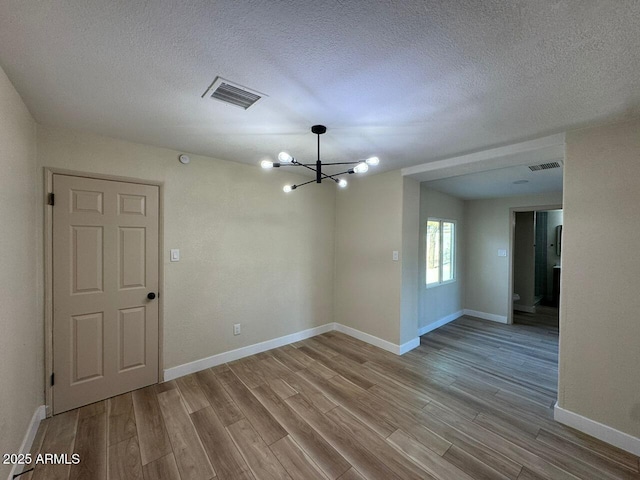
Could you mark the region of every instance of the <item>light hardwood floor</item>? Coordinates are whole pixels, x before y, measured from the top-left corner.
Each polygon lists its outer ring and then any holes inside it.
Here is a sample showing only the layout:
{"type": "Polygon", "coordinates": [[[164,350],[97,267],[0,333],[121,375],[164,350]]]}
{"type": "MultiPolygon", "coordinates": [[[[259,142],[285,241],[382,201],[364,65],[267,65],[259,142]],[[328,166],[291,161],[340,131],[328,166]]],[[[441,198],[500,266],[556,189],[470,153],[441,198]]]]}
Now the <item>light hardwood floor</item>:
{"type": "Polygon", "coordinates": [[[149,387],[47,419],[41,425],[31,453],[79,453],[82,461],[77,465],[41,466],[20,478],[27,479],[236,479],[439,479],[443,480],[494,479],[640,479],[639,458],[554,422],[552,409],[556,396],[558,344],[557,328],[543,325],[503,325],[465,317],[424,336],[420,347],[399,357],[335,331],[156,386],[149,387]]]}

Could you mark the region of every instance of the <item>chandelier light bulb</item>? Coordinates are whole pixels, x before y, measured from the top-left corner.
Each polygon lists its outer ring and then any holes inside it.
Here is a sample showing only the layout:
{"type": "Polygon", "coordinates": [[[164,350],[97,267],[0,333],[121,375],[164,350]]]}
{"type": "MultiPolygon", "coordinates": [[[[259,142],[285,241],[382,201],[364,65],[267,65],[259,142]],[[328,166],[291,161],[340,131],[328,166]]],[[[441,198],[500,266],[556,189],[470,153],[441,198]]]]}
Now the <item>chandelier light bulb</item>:
{"type": "Polygon", "coordinates": [[[366,160],[366,164],[367,164],[371,166],[375,166],[379,164],[379,158],[375,156],[367,159],[366,160]]]}
{"type": "Polygon", "coordinates": [[[343,179],[340,179],[338,183],[339,187],[344,188],[346,187],[348,183],[347,180],[343,179]]]}
{"type": "Polygon", "coordinates": [[[261,167],[264,169],[269,169],[273,168],[273,162],[268,160],[263,160],[261,163],[261,167]]]}
{"type": "Polygon", "coordinates": [[[367,163],[363,162],[359,163],[353,168],[353,170],[356,173],[364,173],[368,171],[368,167],[367,163]]]}
{"type": "Polygon", "coordinates": [[[280,152],[278,156],[279,161],[282,163],[290,163],[293,161],[293,157],[287,153],[285,152],[280,152]]]}
{"type": "Polygon", "coordinates": [[[286,185],[283,187],[283,191],[286,193],[288,193],[292,191],[292,187],[290,185],[286,185]]]}

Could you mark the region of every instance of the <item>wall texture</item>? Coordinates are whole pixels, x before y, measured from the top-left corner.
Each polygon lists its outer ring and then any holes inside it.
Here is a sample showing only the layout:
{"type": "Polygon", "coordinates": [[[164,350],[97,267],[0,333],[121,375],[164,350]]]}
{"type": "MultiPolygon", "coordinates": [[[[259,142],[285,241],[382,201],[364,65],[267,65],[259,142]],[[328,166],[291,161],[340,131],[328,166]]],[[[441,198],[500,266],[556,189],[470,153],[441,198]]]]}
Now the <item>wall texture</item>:
{"type": "Polygon", "coordinates": [[[418,327],[419,279],[419,251],[420,229],[419,221],[420,213],[420,183],[414,179],[403,176],[402,232],[402,263],[401,296],[400,331],[400,345],[404,344],[412,340],[416,339],[418,327]]]}
{"type": "Polygon", "coordinates": [[[455,197],[433,190],[422,184],[420,198],[420,244],[418,267],[419,265],[419,316],[418,327],[422,328],[463,310],[464,268],[465,254],[463,246],[463,241],[465,225],[464,218],[464,201],[455,197]],[[455,239],[456,245],[455,271],[456,281],[433,288],[426,289],[426,224],[429,217],[441,218],[456,221],[455,239]]]}
{"type": "Polygon", "coordinates": [[[640,364],[640,256],[638,252],[640,233],[640,119],[630,122],[579,130],[567,134],[564,185],[564,213],[561,294],[559,402],[560,407],[640,438],[640,379],[638,368],[640,364]]]}
{"type": "Polygon", "coordinates": [[[403,181],[400,170],[350,180],[349,188],[337,192],[336,215],[335,321],[395,344],[400,343],[400,324],[402,269],[403,181]],[[400,261],[392,261],[392,253],[395,249],[400,252],[400,261]]]}
{"type": "Polygon", "coordinates": [[[464,308],[507,318],[509,308],[509,255],[510,217],[510,208],[522,207],[553,206],[562,205],[562,192],[548,194],[480,200],[465,201],[466,222],[465,245],[466,256],[465,265],[465,285],[470,286],[465,291],[464,308]],[[497,257],[497,249],[507,249],[507,257],[497,257]]]}
{"type": "MultiPolygon", "coordinates": [[[[30,421],[37,407],[44,403],[42,300],[37,294],[41,287],[41,281],[37,273],[34,259],[40,245],[36,239],[36,211],[42,208],[35,186],[39,185],[36,166],[36,125],[26,107],[1,68],[0,70],[0,169],[0,216],[3,226],[0,230],[0,244],[3,254],[0,259],[0,351],[2,355],[0,365],[0,453],[17,453],[30,421]]],[[[0,478],[6,478],[12,468],[8,465],[0,465],[0,478]]]]}
{"type": "MultiPolygon", "coordinates": [[[[283,170],[266,171],[258,167],[193,155],[190,165],[181,165],[177,159],[179,152],[72,131],[38,126],[38,163],[40,167],[52,167],[160,181],[164,182],[164,289],[164,367],[169,368],[216,354],[296,332],[333,321],[334,232],[335,222],[335,185],[309,186],[287,195],[282,192],[283,184],[299,182],[302,177],[283,170]],[[169,263],[170,248],[180,248],[181,262],[169,263]],[[242,334],[234,337],[232,330],[233,323],[242,323],[242,334]]],[[[40,258],[39,275],[44,266],[40,258]]]]}

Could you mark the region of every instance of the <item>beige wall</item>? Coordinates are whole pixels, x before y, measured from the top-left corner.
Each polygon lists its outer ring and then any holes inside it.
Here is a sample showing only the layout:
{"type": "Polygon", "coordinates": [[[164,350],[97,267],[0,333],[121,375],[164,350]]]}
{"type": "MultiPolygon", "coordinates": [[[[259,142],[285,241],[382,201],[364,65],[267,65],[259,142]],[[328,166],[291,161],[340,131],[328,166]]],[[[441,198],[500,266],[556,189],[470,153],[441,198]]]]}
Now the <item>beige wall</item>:
{"type": "Polygon", "coordinates": [[[403,181],[402,230],[402,271],[400,333],[400,345],[404,344],[416,338],[418,327],[419,277],[420,203],[420,184],[417,180],[404,176],[403,181]]]}
{"type": "Polygon", "coordinates": [[[535,301],[535,238],[534,215],[533,211],[515,213],[515,220],[513,250],[513,292],[520,296],[520,300],[514,302],[514,304],[528,308],[533,308],[535,301]]]}
{"type": "Polygon", "coordinates": [[[564,185],[564,214],[561,294],[559,406],[639,438],[640,428],[640,279],[640,120],[576,131],[567,134],[564,185]]]}
{"type": "Polygon", "coordinates": [[[336,259],[335,282],[335,321],[398,345],[400,338],[400,323],[402,268],[403,178],[399,170],[391,172],[351,179],[348,188],[337,191],[336,212],[336,259]],[[394,262],[391,255],[395,249],[400,252],[400,261],[394,262]]]}
{"type": "Polygon", "coordinates": [[[258,167],[193,155],[190,165],[181,165],[177,159],[179,152],[72,131],[38,126],[38,165],[160,181],[164,182],[164,286],[162,298],[164,303],[164,367],[169,368],[216,354],[332,322],[334,258],[335,185],[307,186],[288,195],[281,192],[284,183],[301,181],[301,177],[282,170],[266,171],[258,167]],[[168,262],[170,248],[180,248],[181,262],[168,262]],[[233,323],[242,323],[242,335],[234,336],[232,330],[233,323]]]}
{"type": "Polygon", "coordinates": [[[420,234],[420,250],[418,262],[419,268],[419,320],[418,325],[421,329],[463,309],[463,296],[464,280],[463,273],[465,253],[463,248],[464,228],[464,200],[433,190],[422,184],[420,199],[420,234]],[[453,220],[457,223],[455,235],[456,246],[455,271],[456,281],[433,288],[426,289],[426,224],[429,217],[453,220]]]}
{"type": "Polygon", "coordinates": [[[562,192],[548,194],[466,201],[465,206],[465,253],[465,286],[466,284],[464,308],[506,318],[509,310],[509,264],[510,208],[522,207],[553,206],[562,205],[562,192]],[[497,253],[498,249],[507,249],[507,257],[498,257],[497,253]]]}
{"type": "MultiPolygon", "coordinates": [[[[0,453],[17,453],[30,421],[37,407],[44,403],[42,302],[38,293],[41,287],[41,281],[36,271],[35,258],[39,245],[36,235],[36,210],[43,207],[36,196],[38,181],[36,166],[36,124],[16,91],[0,68],[0,165],[2,173],[0,177],[0,217],[2,224],[0,231],[0,247],[3,253],[0,259],[0,386],[0,453]]],[[[0,464],[0,478],[6,478],[12,468],[8,465],[0,464]]]]}

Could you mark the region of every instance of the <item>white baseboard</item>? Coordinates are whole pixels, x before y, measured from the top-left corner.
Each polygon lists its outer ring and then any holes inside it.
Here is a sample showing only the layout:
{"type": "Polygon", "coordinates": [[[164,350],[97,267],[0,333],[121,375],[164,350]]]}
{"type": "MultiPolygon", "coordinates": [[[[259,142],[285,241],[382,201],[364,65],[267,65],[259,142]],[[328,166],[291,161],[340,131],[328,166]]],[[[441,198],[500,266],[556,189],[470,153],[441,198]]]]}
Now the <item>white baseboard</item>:
{"type": "Polygon", "coordinates": [[[556,403],[554,407],[554,419],[558,422],[568,426],[599,439],[603,441],[640,457],[640,439],[588,418],[568,410],[562,408],[556,403]]]}
{"type": "Polygon", "coordinates": [[[457,319],[463,315],[464,315],[464,310],[459,310],[461,311],[455,312],[425,326],[421,327],[418,331],[418,336],[421,336],[438,328],[457,319]]]}
{"type": "MultiPolygon", "coordinates": [[[[43,405],[37,407],[32,417],[24,438],[18,452],[22,454],[28,454],[30,451],[41,421],[46,418],[46,407],[43,405]]],[[[25,466],[19,465],[14,465],[8,477],[9,480],[13,479],[13,476],[22,472],[25,466]]]]}
{"type": "Polygon", "coordinates": [[[419,346],[421,340],[417,337],[401,345],[395,344],[358,330],[338,323],[329,323],[324,325],[237,349],[225,352],[164,370],[164,381],[168,381],[215,366],[286,345],[334,330],[341,332],[375,346],[399,355],[403,354],[419,346]]]}
{"type": "Polygon", "coordinates": [[[403,354],[416,348],[420,346],[420,339],[419,337],[415,337],[415,338],[405,343],[400,345],[397,352],[392,352],[402,356],[403,354]]]}
{"type": "Polygon", "coordinates": [[[513,309],[519,311],[527,313],[536,313],[536,306],[529,306],[517,304],[513,304],[513,309]]]}
{"type": "Polygon", "coordinates": [[[398,355],[401,355],[412,349],[417,347],[420,343],[419,338],[415,338],[404,344],[398,345],[380,338],[347,326],[335,322],[335,330],[341,332],[375,346],[398,355]]]}
{"type": "Polygon", "coordinates": [[[298,332],[273,339],[215,355],[164,370],[164,382],[209,368],[272,349],[312,337],[324,333],[335,330],[334,323],[329,323],[321,326],[308,329],[298,332]]]}
{"type": "Polygon", "coordinates": [[[504,316],[477,311],[473,310],[463,309],[464,315],[474,316],[475,317],[500,323],[507,324],[508,322],[507,316],[504,316]]]}

